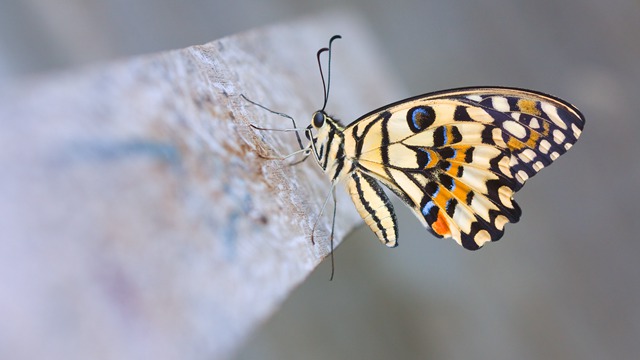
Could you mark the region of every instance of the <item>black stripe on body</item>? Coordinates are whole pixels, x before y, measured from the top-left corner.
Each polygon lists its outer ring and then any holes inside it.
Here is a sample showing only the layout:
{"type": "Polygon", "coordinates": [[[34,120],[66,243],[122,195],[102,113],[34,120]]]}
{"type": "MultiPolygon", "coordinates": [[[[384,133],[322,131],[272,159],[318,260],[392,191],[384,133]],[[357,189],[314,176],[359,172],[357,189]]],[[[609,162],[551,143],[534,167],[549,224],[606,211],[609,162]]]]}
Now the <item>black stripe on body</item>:
{"type": "Polygon", "coordinates": [[[342,141],[339,145],[336,155],[336,160],[335,158],[336,165],[335,172],[331,180],[334,181],[339,177],[340,173],[344,167],[345,159],[344,147],[344,143],[342,141]]]}
{"type": "Polygon", "coordinates": [[[328,164],[329,158],[331,152],[331,148],[336,131],[336,129],[330,126],[330,130],[328,132],[327,139],[328,137],[326,144],[327,144],[326,148],[326,152],[324,154],[324,158],[322,163],[322,167],[325,171],[326,169],[328,164]]]}
{"type": "Polygon", "coordinates": [[[343,129],[332,119],[326,116],[326,126],[328,127],[326,136],[323,141],[319,141],[317,136],[311,138],[313,153],[319,165],[325,173],[327,173],[327,168],[337,160],[340,168],[342,168],[339,159],[344,157],[344,150],[343,146],[344,142],[344,136],[343,129]],[[335,151],[336,157],[332,162],[330,158],[332,155],[332,148],[336,146],[334,139],[337,135],[340,139],[337,144],[339,147],[335,151]]]}
{"type": "Polygon", "coordinates": [[[338,179],[342,170],[343,170],[346,156],[344,149],[344,143],[345,137],[344,130],[333,118],[327,118],[327,122],[330,127],[327,152],[325,155],[323,168],[326,170],[327,166],[329,166],[329,157],[331,153],[331,147],[337,146],[335,153],[335,158],[332,159],[332,163],[334,167],[334,172],[331,177],[332,182],[338,179]],[[334,141],[335,136],[339,138],[334,141]]]}
{"type": "MultiPolygon", "coordinates": [[[[322,143],[319,148],[317,154],[316,152],[316,156],[318,159],[322,159],[324,154],[324,143],[322,143]]],[[[318,143],[317,142],[317,138],[314,138],[314,142],[318,143]]],[[[322,164],[319,165],[322,167],[322,164]]],[[[324,167],[323,170],[325,170],[324,167]]]]}

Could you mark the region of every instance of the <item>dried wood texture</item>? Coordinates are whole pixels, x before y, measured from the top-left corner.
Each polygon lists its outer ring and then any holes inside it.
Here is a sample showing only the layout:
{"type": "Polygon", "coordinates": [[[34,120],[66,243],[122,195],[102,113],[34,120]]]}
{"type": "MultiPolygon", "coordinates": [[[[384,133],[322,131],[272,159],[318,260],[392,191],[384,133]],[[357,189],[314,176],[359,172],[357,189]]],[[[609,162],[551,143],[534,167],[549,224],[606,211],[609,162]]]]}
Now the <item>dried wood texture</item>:
{"type": "MultiPolygon", "coordinates": [[[[0,319],[0,358],[63,359],[109,358],[208,359],[228,357],[244,338],[283,301],[289,292],[328,254],[329,216],[320,221],[316,246],[310,243],[310,233],[330,184],[312,160],[293,168],[280,161],[262,160],[257,154],[289,153],[297,148],[291,133],[261,133],[248,127],[249,122],[272,127],[290,127],[290,122],[242,101],[240,93],[271,107],[292,114],[305,127],[312,111],[321,105],[321,87],[314,56],[317,49],[327,43],[332,31],[341,31],[346,40],[337,48],[330,110],[353,117],[393,98],[389,80],[364,26],[349,16],[326,16],[240,34],[204,45],[69,72],[6,87],[0,91],[0,319]]],[[[345,194],[340,192],[336,232],[338,241],[360,221],[345,194]]]]}

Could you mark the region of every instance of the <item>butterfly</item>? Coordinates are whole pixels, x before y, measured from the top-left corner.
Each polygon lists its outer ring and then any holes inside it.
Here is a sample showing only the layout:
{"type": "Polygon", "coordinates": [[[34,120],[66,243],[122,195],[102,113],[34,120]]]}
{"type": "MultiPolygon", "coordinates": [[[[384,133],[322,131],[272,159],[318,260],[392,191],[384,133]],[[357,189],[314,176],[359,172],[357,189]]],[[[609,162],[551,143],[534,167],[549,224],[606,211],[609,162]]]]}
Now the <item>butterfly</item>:
{"type": "Polygon", "coordinates": [[[522,211],[513,198],[527,180],[549,165],[574,145],[582,133],[585,119],[576,107],[561,99],[535,91],[506,87],[471,87],[438,91],[405,99],[371,111],[345,126],[325,112],[329,91],[330,75],[326,87],[319,56],[328,50],[330,71],[332,42],[341,36],[331,37],[328,48],[320,49],[317,54],[325,95],[323,108],[312,115],[311,123],[303,130],[309,143],[305,148],[297,137],[305,159],[311,154],[331,182],[333,191],[337,184],[343,184],[364,221],[383,244],[389,247],[398,246],[398,226],[393,206],[381,185],[385,186],[401,199],[432,234],[440,238],[451,238],[466,249],[475,250],[503,236],[505,224],[518,222],[522,211]]]}

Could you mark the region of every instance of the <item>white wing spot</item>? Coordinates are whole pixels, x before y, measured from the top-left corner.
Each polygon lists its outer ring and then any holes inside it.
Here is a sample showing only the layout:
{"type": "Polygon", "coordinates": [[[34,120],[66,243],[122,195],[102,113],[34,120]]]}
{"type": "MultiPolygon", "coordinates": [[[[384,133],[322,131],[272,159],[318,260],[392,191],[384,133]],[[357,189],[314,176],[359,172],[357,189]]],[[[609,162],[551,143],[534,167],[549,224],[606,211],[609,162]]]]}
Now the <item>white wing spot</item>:
{"type": "Polygon", "coordinates": [[[492,131],[492,138],[496,145],[500,146],[501,147],[507,147],[507,146],[502,137],[502,131],[501,129],[496,127],[492,131]]]}
{"type": "Polygon", "coordinates": [[[513,206],[511,198],[513,194],[513,192],[510,188],[506,186],[502,186],[498,191],[499,198],[502,204],[509,208],[513,208],[513,206]]]}
{"type": "Polygon", "coordinates": [[[472,222],[475,221],[475,218],[471,219],[470,212],[465,209],[458,204],[455,209],[455,211],[452,217],[453,222],[458,225],[458,226],[463,232],[468,233],[470,232],[472,222]]]}
{"type": "Polygon", "coordinates": [[[554,141],[558,144],[562,144],[566,138],[564,134],[559,130],[555,129],[553,133],[554,139],[554,141]]]}
{"type": "Polygon", "coordinates": [[[520,183],[524,183],[527,179],[528,181],[529,176],[528,175],[525,171],[521,170],[516,174],[516,178],[520,183]]]}
{"type": "Polygon", "coordinates": [[[477,215],[486,220],[490,219],[489,210],[497,209],[496,205],[495,205],[483,195],[475,196],[474,197],[469,205],[477,215]]]}
{"type": "Polygon", "coordinates": [[[498,166],[500,170],[502,173],[510,178],[512,177],[510,165],[509,165],[511,158],[507,156],[503,156],[501,160],[498,162],[498,166]]]}
{"type": "Polygon", "coordinates": [[[515,136],[521,139],[525,137],[527,133],[525,127],[521,125],[521,124],[514,121],[506,121],[503,123],[503,127],[509,132],[515,136]]]}
{"type": "Polygon", "coordinates": [[[542,162],[538,161],[533,164],[534,171],[535,170],[537,172],[541,170],[543,167],[544,169],[544,164],[542,162]]]}
{"type": "Polygon", "coordinates": [[[536,129],[540,128],[540,126],[539,122],[537,118],[532,117],[530,122],[529,125],[531,128],[536,129]]]}
{"type": "Polygon", "coordinates": [[[548,154],[551,147],[551,145],[547,140],[543,139],[542,141],[541,139],[539,146],[539,150],[544,154],[548,154]]]}
{"type": "Polygon", "coordinates": [[[568,150],[574,145],[570,143],[565,143],[564,148],[566,149],[564,150],[568,150]]]}
{"type": "Polygon", "coordinates": [[[470,166],[465,168],[461,178],[460,176],[461,181],[468,185],[472,188],[477,190],[483,193],[487,193],[487,187],[486,180],[498,179],[498,176],[492,173],[482,169],[470,166]]]}
{"type": "Polygon", "coordinates": [[[558,159],[557,158],[561,155],[558,152],[554,152],[550,154],[551,161],[552,160],[558,159]]]}
{"type": "Polygon", "coordinates": [[[573,131],[574,136],[577,140],[581,134],[581,130],[574,124],[571,124],[571,127],[573,131]]]}
{"type": "Polygon", "coordinates": [[[467,96],[467,99],[477,102],[481,102],[482,101],[482,97],[479,95],[471,95],[467,96]]]}
{"type": "Polygon", "coordinates": [[[504,228],[505,224],[506,224],[509,222],[507,217],[506,217],[502,215],[498,215],[495,220],[495,225],[498,230],[502,231],[504,228]]]}
{"type": "Polygon", "coordinates": [[[551,104],[547,102],[541,102],[541,108],[548,116],[551,121],[559,127],[563,129],[567,129],[567,125],[559,116],[557,111],[558,109],[554,106],[551,104]]]}
{"type": "Polygon", "coordinates": [[[474,240],[478,246],[482,246],[487,242],[491,241],[491,239],[490,234],[485,229],[481,230],[474,236],[474,240]]]}
{"type": "Polygon", "coordinates": [[[523,150],[519,157],[525,162],[527,163],[533,161],[536,157],[536,152],[531,149],[526,149],[524,150],[523,150]]]}
{"type": "Polygon", "coordinates": [[[506,98],[501,96],[495,96],[493,97],[492,98],[492,104],[493,108],[499,111],[503,112],[507,112],[511,109],[506,98]]]}

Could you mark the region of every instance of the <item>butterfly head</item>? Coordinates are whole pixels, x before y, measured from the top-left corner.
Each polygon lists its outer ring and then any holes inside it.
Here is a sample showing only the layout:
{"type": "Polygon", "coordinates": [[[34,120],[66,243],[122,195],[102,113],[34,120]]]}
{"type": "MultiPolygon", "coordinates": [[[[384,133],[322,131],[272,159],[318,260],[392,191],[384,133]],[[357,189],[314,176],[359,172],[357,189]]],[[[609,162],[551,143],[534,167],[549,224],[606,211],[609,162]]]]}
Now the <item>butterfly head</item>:
{"type": "Polygon", "coordinates": [[[344,131],[343,127],[323,110],[318,110],[313,115],[310,123],[305,130],[305,134],[310,143],[310,147],[316,159],[325,171],[332,166],[328,166],[333,158],[326,159],[329,157],[335,157],[337,149],[342,147],[342,137],[340,134],[344,131]]]}
{"type": "Polygon", "coordinates": [[[305,133],[307,139],[311,140],[316,141],[319,135],[325,132],[326,125],[328,124],[328,116],[323,110],[319,110],[314,113],[312,117],[311,122],[307,127],[305,133]]]}
{"type": "Polygon", "coordinates": [[[317,129],[321,128],[325,124],[325,120],[327,116],[325,112],[323,110],[319,110],[313,114],[312,122],[312,126],[317,129]]]}

